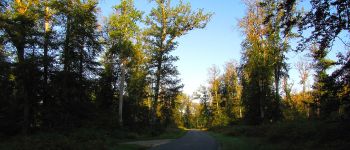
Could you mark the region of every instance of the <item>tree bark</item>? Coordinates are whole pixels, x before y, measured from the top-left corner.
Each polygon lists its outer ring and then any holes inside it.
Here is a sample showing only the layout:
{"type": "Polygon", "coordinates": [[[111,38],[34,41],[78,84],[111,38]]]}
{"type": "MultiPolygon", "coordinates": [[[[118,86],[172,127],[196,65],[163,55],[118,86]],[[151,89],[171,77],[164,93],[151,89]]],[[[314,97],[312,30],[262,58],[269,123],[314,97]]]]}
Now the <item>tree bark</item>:
{"type": "Polygon", "coordinates": [[[157,69],[156,76],[156,83],[154,93],[154,98],[152,112],[153,117],[152,122],[152,123],[156,124],[155,123],[157,117],[156,113],[157,111],[158,101],[159,95],[160,85],[161,75],[162,67],[161,69],[162,64],[161,59],[158,59],[157,69]]]}
{"type": "MultiPolygon", "coordinates": [[[[28,97],[24,80],[25,73],[24,75],[23,72],[20,74],[18,74],[19,77],[17,81],[18,83],[19,95],[20,100],[23,100],[23,117],[22,128],[22,132],[25,136],[26,135],[28,134],[29,122],[29,113],[30,105],[28,97]]],[[[20,65],[17,67],[21,69],[21,71],[25,71],[23,66],[24,64],[24,45],[17,45],[16,47],[17,51],[18,63],[20,65]]]]}
{"type": "MultiPolygon", "coordinates": [[[[43,104],[45,105],[47,104],[48,94],[48,65],[49,67],[48,60],[48,54],[49,36],[49,31],[50,33],[49,24],[49,8],[47,5],[45,8],[45,21],[44,25],[45,31],[44,39],[44,43],[43,47],[44,51],[43,65],[44,71],[43,75],[44,79],[43,94],[43,104]]],[[[46,2],[47,4],[47,1],[46,2]]]]}
{"type": "Polygon", "coordinates": [[[123,126],[123,96],[124,90],[125,74],[125,60],[123,60],[121,64],[121,78],[119,88],[119,106],[118,117],[118,121],[120,126],[123,126]]]}
{"type": "MultiPolygon", "coordinates": [[[[69,54],[70,56],[69,51],[70,47],[69,43],[70,44],[71,28],[71,18],[69,14],[67,15],[66,30],[65,37],[63,54],[63,58],[64,72],[66,72],[66,73],[70,71],[70,61],[69,54]]],[[[68,9],[71,9],[69,8],[70,6],[70,2],[68,2],[68,9]]]]}

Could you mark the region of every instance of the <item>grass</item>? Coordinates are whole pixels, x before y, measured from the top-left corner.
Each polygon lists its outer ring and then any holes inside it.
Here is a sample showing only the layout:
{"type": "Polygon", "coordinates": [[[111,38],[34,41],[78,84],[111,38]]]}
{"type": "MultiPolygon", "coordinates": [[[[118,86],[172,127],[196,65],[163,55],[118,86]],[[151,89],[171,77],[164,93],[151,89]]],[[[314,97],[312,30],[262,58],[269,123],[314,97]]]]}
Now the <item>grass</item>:
{"type": "Polygon", "coordinates": [[[186,130],[177,128],[169,128],[165,130],[166,131],[157,136],[144,138],[147,139],[151,140],[156,139],[176,139],[181,137],[185,135],[187,132],[186,130]]]}
{"type": "Polygon", "coordinates": [[[70,131],[60,132],[43,132],[34,134],[27,136],[22,136],[4,137],[0,139],[0,149],[3,150],[64,150],[127,150],[143,150],[148,148],[136,145],[120,144],[125,142],[132,141],[142,140],[163,139],[168,139],[177,138],[182,136],[187,132],[183,130],[171,128],[167,129],[161,134],[157,136],[152,136],[149,134],[139,134],[134,132],[117,130],[110,130],[95,128],[81,128],[70,131]]]}
{"type": "MultiPolygon", "coordinates": [[[[146,140],[150,140],[167,139],[176,139],[181,137],[185,135],[187,132],[186,130],[177,128],[167,128],[164,132],[159,135],[155,136],[145,136],[139,137],[135,139],[131,140],[130,139],[128,140],[127,138],[127,141],[131,141],[146,140]]],[[[120,144],[116,147],[114,148],[117,150],[145,150],[149,148],[150,147],[143,147],[138,145],[124,144],[120,144]]]]}
{"type": "Polygon", "coordinates": [[[281,149],[286,149],[283,144],[273,144],[264,142],[264,139],[259,137],[245,137],[243,136],[237,137],[225,135],[220,133],[210,132],[210,135],[214,137],[220,144],[220,150],[255,150],[259,149],[262,150],[281,149]]]}
{"type": "Polygon", "coordinates": [[[228,150],[232,149],[239,150],[249,150],[253,149],[255,150],[259,149],[263,150],[274,149],[335,149],[348,149],[350,146],[350,127],[348,123],[332,122],[310,121],[301,121],[295,122],[283,122],[274,124],[270,124],[258,126],[250,126],[240,125],[228,127],[212,129],[211,134],[220,144],[222,150],[228,150]]]}
{"type": "Polygon", "coordinates": [[[253,139],[249,139],[242,137],[237,137],[229,136],[222,134],[218,133],[210,132],[210,135],[214,137],[220,144],[220,149],[223,150],[232,150],[230,149],[240,150],[244,149],[245,150],[254,150],[258,146],[257,141],[253,139]]]}

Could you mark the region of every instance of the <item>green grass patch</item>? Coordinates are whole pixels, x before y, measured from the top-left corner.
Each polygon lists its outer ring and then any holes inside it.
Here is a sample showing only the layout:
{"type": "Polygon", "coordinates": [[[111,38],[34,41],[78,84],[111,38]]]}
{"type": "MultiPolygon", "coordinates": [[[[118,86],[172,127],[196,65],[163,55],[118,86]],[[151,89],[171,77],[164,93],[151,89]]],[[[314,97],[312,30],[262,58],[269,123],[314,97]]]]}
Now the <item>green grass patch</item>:
{"type": "Polygon", "coordinates": [[[220,147],[221,150],[238,150],[242,149],[247,150],[252,150],[257,148],[258,146],[257,142],[256,140],[239,137],[228,136],[223,134],[211,132],[209,134],[215,138],[219,143],[220,147]]]}
{"type": "Polygon", "coordinates": [[[283,122],[272,124],[268,124],[257,126],[251,126],[241,125],[212,129],[212,135],[216,140],[220,142],[223,150],[234,149],[241,149],[245,150],[256,149],[322,149],[347,149],[350,145],[350,124],[342,122],[333,122],[311,121],[294,121],[292,122],[283,122]]]}
{"type": "Polygon", "coordinates": [[[214,137],[219,143],[220,146],[220,150],[256,150],[258,149],[262,150],[281,149],[285,149],[285,145],[281,144],[276,144],[266,143],[263,138],[258,137],[254,137],[230,136],[218,133],[210,132],[210,135],[214,137]]]}
{"type": "Polygon", "coordinates": [[[148,148],[136,145],[120,144],[125,142],[142,140],[163,139],[171,139],[178,138],[184,135],[186,132],[185,130],[172,128],[167,129],[163,132],[157,136],[153,136],[150,134],[142,134],[134,132],[129,131],[115,130],[111,130],[96,128],[78,128],[70,131],[58,132],[43,132],[34,134],[27,136],[23,136],[3,137],[0,141],[0,149],[3,150],[98,150],[140,150],[148,148]]]}
{"type": "Polygon", "coordinates": [[[164,132],[159,135],[154,137],[150,137],[150,139],[176,139],[181,137],[185,135],[187,132],[186,130],[177,128],[169,128],[164,131],[166,132],[164,132]]]}

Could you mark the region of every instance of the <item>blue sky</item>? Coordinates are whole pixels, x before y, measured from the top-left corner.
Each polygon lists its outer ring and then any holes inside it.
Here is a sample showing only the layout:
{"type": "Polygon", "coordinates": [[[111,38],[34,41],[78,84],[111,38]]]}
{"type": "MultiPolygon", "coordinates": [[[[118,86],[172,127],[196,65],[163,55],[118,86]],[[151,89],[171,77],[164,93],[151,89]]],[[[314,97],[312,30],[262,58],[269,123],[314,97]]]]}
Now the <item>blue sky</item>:
{"type": "MultiPolygon", "coordinates": [[[[208,68],[214,64],[222,67],[228,61],[233,60],[240,61],[241,54],[241,48],[240,44],[244,37],[243,36],[237,25],[238,20],[243,17],[246,11],[244,5],[241,0],[182,0],[185,2],[190,2],[194,10],[197,9],[203,8],[205,12],[210,12],[215,13],[205,29],[199,29],[191,31],[186,35],[178,39],[179,45],[172,55],[179,56],[180,60],[176,64],[180,73],[180,77],[185,86],[183,90],[186,94],[192,94],[201,84],[205,85],[208,78],[208,68]]],[[[291,78],[291,81],[294,81],[294,88],[298,89],[299,76],[294,64],[299,59],[312,59],[310,58],[305,58],[303,53],[290,52],[287,56],[289,58],[290,68],[289,74],[291,78]]],[[[99,6],[101,9],[101,16],[107,16],[112,13],[112,7],[121,1],[117,0],[101,0],[99,6]]],[[[144,11],[146,16],[155,4],[148,1],[150,0],[134,0],[137,9],[144,11]]],[[[176,3],[178,0],[172,0],[176,3]]]]}
{"type": "MultiPolygon", "coordinates": [[[[245,11],[243,3],[239,0],[195,0],[189,1],[189,0],[183,2],[190,2],[192,6],[192,9],[198,9],[203,8],[205,12],[210,12],[215,13],[205,29],[199,29],[191,31],[186,35],[178,39],[179,45],[177,49],[173,53],[173,55],[179,56],[180,60],[176,64],[181,75],[180,76],[184,85],[184,92],[191,95],[201,84],[205,84],[207,80],[208,68],[215,64],[219,66],[223,66],[225,62],[233,59],[239,62],[240,58],[240,50],[241,52],[240,44],[243,38],[241,33],[237,27],[237,20],[243,16],[245,11]]],[[[101,7],[102,15],[107,16],[112,13],[112,6],[116,5],[120,1],[110,0],[101,0],[99,6],[101,7]]],[[[146,16],[154,4],[146,0],[134,0],[136,7],[140,10],[144,11],[146,16]]]]}
{"type": "Polygon", "coordinates": [[[233,60],[240,61],[240,53],[241,51],[240,44],[243,39],[241,33],[237,27],[237,20],[244,15],[245,10],[243,5],[240,0],[195,0],[191,2],[193,8],[202,8],[206,11],[215,13],[205,29],[196,30],[183,37],[179,41],[180,44],[177,51],[173,52],[180,57],[180,61],[177,63],[180,71],[183,82],[185,84],[184,91],[185,93],[190,94],[198,88],[200,84],[204,84],[207,82],[208,74],[208,68],[214,64],[222,67],[226,61],[233,60]]]}

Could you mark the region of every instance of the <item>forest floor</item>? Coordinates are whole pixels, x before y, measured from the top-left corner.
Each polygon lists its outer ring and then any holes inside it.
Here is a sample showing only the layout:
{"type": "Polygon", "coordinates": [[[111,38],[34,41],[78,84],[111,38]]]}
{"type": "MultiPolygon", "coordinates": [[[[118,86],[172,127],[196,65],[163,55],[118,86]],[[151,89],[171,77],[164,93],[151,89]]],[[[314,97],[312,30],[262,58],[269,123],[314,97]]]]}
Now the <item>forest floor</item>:
{"type": "Polygon", "coordinates": [[[294,121],[292,122],[283,122],[279,123],[262,125],[258,126],[236,125],[229,127],[211,129],[210,134],[220,143],[220,150],[277,150],[282,149],[284,150],[289,149],[293,150],[308,149],[315,149],[319,150],[328,149],[337,150],[348,149],[350,146],[350,123],[311,121],[294,121]]]}
{"type": "Polygon", "coordinates": [[[105,150],[144,150],[150,148],[150,147],[146,145],[128,144],[123,144],[127,142],[146,140],[172,139],[176,139],[185,135],[187,131],[182,129],[173,128],[169,128],[160,134],[155,136],[150,134],[132,132],[130,131],[116,130],[112,130],[96,128],[80,128],[69,131],[59,132],[40,132],[26,136],[21,136],[21,135],[9,137],[4,136],[0,136],[0,149],[3,150],[49,150],[47,149],[54,150],[105,150]]]}

